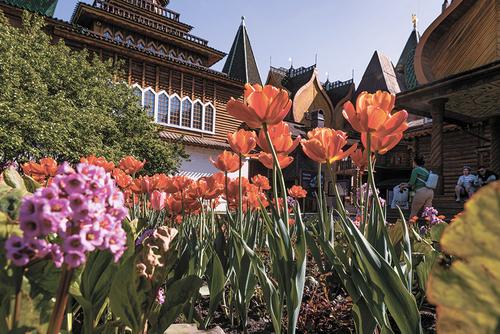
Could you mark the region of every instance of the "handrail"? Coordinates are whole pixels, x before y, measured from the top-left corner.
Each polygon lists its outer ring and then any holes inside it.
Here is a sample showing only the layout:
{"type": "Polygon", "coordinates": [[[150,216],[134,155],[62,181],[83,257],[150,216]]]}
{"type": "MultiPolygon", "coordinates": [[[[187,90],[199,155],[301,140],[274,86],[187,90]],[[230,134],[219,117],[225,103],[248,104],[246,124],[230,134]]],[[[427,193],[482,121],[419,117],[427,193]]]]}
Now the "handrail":
{"type": "Polygon", "coordinates": [[[153,3],[143,0],[124,0],[128,3],[137,6],[141,8],[160,15],[169,19],[179,22],[180,20],[180,14],[171,10],[165,8],[160,6],[158,6],[153,3]]]}
{"type": "MultiPolygon", "coordinates": [[[[208,46],[208,41],[198,37],[178,30],[167,25],[132,12],[121,7],[116,6],[108,0],[94,0],[94,7],[136,22],[150,27],[157,30],[167,33],[204,46],[208,46]]],[[[125,0],[128,2],[144,2],[144,0],[125,0]]]]}

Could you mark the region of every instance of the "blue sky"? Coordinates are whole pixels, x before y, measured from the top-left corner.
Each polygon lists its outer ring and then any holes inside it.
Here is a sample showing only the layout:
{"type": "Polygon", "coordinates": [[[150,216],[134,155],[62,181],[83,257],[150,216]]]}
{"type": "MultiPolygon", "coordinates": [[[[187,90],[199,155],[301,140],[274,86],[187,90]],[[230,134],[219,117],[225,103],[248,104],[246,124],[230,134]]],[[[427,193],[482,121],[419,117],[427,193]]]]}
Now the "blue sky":
{"type": "MultiPolygon", "coordinates": [[[[318,54],[318,68],[323,81],[328,71],[330,80],[343,80],[350,79],[354,68],[356,83],[360,79],[374,51],[378,50],[390,57],[395,64],[412,29],[411,14],[416,13],[419,19],[419,30],[422,35],[426,27],[440,14],[442,1],[438,0],[257,0],[251,1],[233,0],[172,0],[168,7],[180,13],[182,21],[194,26],[192,33],[209,41],[209,45],[228,53],[243,14],[246,18],[246,23],[262,79],[267,77],[271,56],[273,66],[290,67],[289,57],[293,59],[294,67],[313,65],[318,54]]],[[[78,0],[60,0],[54,16],[62,19],[69,20],[78,0]]],[[[214,66],[218,71],[222,68],[224,60],[214,66]]],[[[87,0],[83,2],[92,3],[87,0]]]]}

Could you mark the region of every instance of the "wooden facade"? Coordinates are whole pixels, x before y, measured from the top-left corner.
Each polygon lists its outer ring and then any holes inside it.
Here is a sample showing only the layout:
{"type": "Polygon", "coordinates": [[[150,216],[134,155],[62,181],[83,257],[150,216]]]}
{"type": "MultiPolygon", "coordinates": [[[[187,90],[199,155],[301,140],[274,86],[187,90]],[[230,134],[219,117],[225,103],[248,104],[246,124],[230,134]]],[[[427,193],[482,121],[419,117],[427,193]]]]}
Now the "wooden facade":
{"type": "MultiPolygon", "coordinates": [[[[219,149],[227,147],[226,134],[237,129],[241,123],[228,115],[225,109],[226,103],[231,97],[242,99],[244,82],[229,77],[224,73],[209,69],[213,64],[221,60],[226,54],[208,46],[208,41],[190,34],[191,26],[180,21],[180,15],[163,6],[168,2],[160,2],[153,0],[95,0],[93,5],[78,3],[70,23],[46,17],[47,31],[55,40],[63,39],[67,45],[76,50],[86,49],[93,55],[97,55],[103,60],[109,60],[122,69],[122,79],[141,90],[143,104],[147,100],[154,101],[152,113],[156,122],[162,124],[161,131],[191,138],[185,145],[203,146],[205,141],[210,148],[217,144],[219,149]],[[165,111],[172,112],[171,104],[178,99],[182,107],[186,100],[186,121],[188,114],[193,119],[188,126],[159,122],[158,115],[165,111]],[[211,111],[211,105],[214,109],[214,127],[205,131],[204,125],[200,126],[195,116],[206,117],[211,111]],[[164,111],[158,110],[162,101],[164,111]],[[192,109],[187,112],[190,101],[192,109]],[[147,90],[148,97],[143,96],[147,90]]],[[[21,26],[22,8],[0,3],[0,8],[14,25],[21,26]]],[[[161,136],[168,139],[173,136],[161,136]]],[[[170,114],[165,119],[170,120],[170,114]]]]}

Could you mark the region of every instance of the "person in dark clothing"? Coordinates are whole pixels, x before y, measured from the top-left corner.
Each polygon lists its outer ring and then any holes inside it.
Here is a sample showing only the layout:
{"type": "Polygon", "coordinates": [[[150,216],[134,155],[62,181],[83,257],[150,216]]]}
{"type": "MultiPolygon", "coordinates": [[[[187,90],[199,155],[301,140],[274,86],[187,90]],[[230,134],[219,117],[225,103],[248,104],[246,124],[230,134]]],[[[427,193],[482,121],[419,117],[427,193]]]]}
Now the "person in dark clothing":
{"type": "Polygon", "coordinates": [[[491,171],[486,169],[483,165],[478,168],[477,180],[476,178],[476,184],[474,184],[478,187],[481,187],[497,180],[498,180],[498,175],[495,173],[491,171]]]}

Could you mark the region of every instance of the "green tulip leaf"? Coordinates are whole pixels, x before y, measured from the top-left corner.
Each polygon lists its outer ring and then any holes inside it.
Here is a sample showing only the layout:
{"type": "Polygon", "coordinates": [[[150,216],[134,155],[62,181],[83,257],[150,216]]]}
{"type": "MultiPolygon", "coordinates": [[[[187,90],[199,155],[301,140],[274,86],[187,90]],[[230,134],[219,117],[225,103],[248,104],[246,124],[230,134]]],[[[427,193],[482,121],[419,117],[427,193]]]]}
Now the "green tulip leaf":
{"type": "Polygon", "coordinates": [[[440,242],[444,252],[454,257],[454,261],[450,268],[440,264],[434,267],[428,282],[428,299],[437,306],[438,318],[438,332],[454,334],[476,333],[489,334],[499,333],[500,327],[500,253],[497,248],[500,243],[500,225],[498,219],[500,215],[500,181],[479,190],[466,204],[464,212],[445,229],[440,242]]]}
{"type": "Polygon", "coordinates": [[[443,232],[448,224],[446,223],[441,223],[434,225],[430,230],[430,234],[432,241],[436,241],[436,242],[440,240],[443,232]]]}

